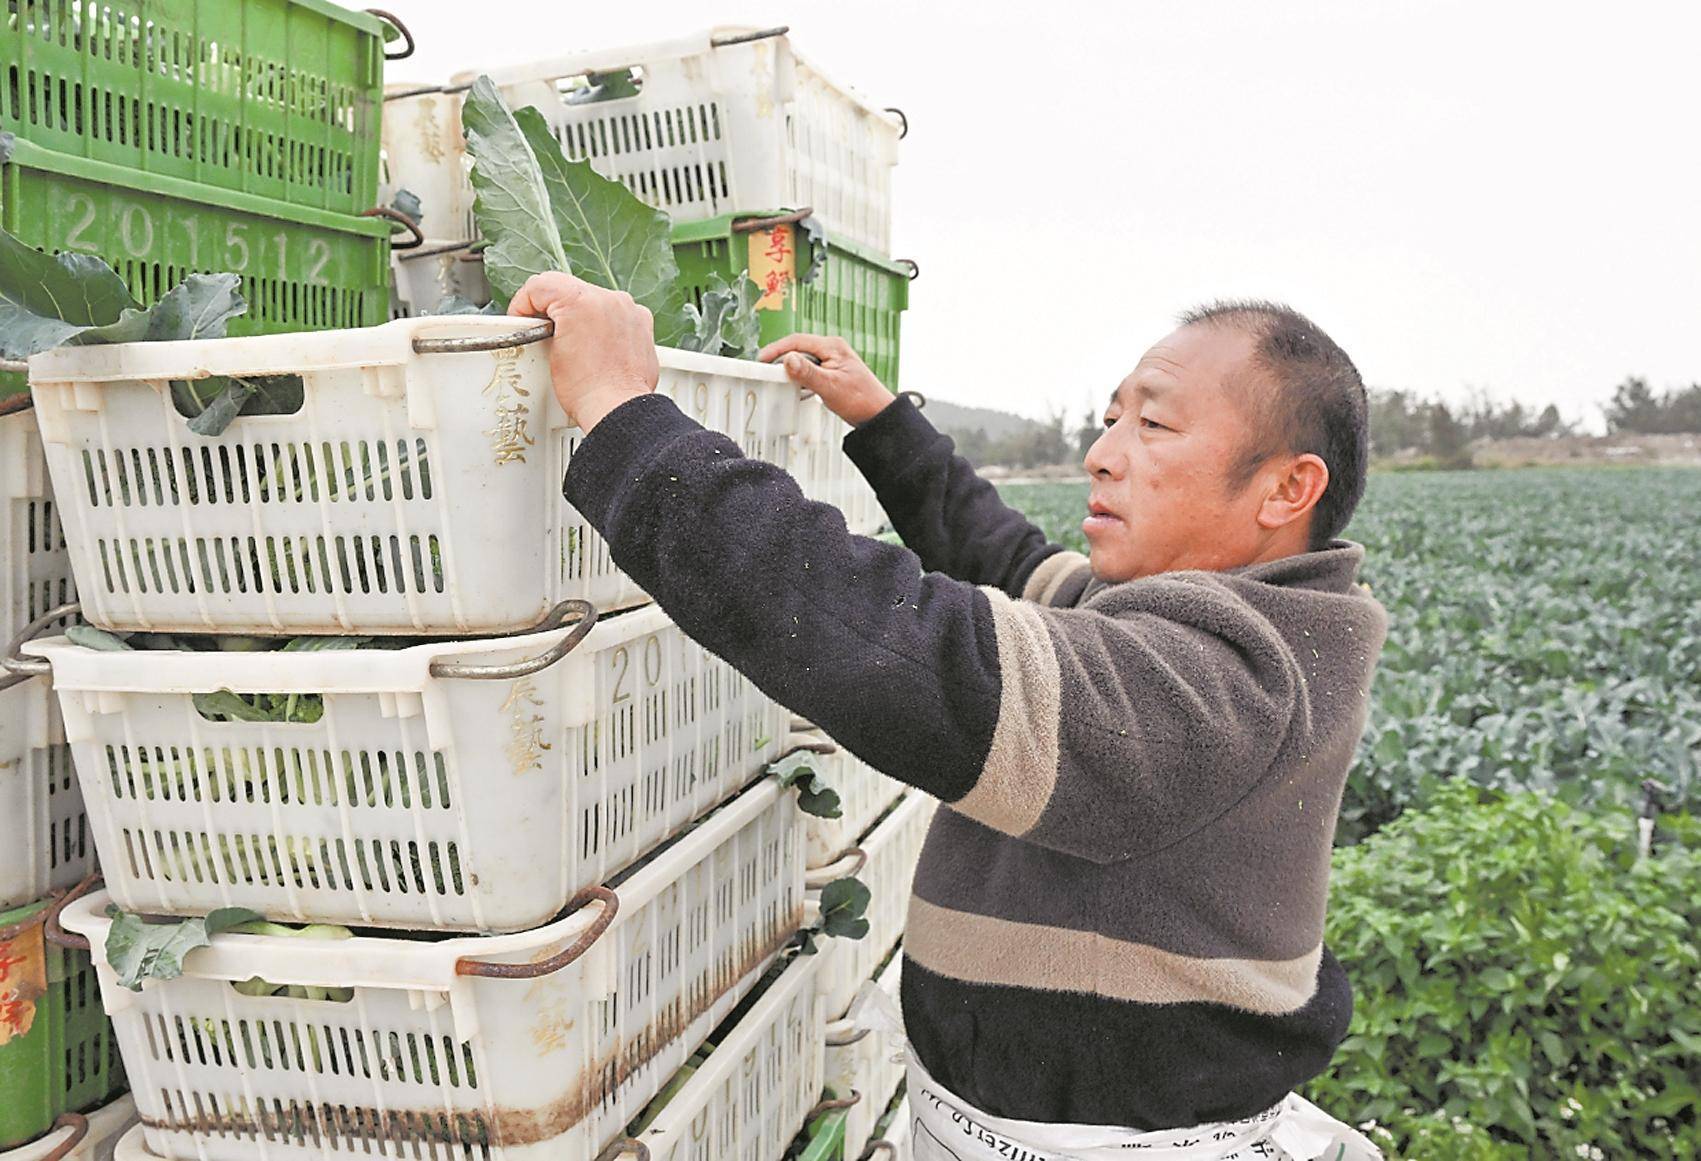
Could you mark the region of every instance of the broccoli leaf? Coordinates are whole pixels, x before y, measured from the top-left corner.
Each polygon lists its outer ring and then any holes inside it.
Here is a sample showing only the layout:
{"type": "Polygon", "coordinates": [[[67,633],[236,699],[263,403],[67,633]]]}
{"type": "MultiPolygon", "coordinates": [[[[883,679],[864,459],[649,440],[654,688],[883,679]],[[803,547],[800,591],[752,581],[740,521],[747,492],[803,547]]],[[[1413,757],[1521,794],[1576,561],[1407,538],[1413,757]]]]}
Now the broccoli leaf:
{"type": "Polygon", "coordinates": [[[238,415],[271,415],[292,414],[301,409],[305,400],[304,382],[299,375],[286,375],[246,378],[216,376],[194,381],[176,381],[172,383],[173,398],[180,414],[190,417],[189,429],[197,434],[209,437],[220,437],[238,415]]]}
{"type": "Polygon", "coordinates": [[[405,188],[398,188],[395,193],[391,202],[390,208],[402,214],[410,219],[417,225],[423,226],[423,209],[421,200],[417,194],[405,188]]]}
{"type": "Polygon", "coordinates": [[[761,296],[760,287],[743,272],[736,290],[717,275],[712,277],[702,297],[701,309],[695,303],[686,303],[683,310],[690,329],[682,333],[675,345],[689,350],[744,359],[754,359],[760,347],[758,318],[756,304],[761,296]]]}
{"type": "Polygon", "coordinates": [[[283,720],[281,714],[246,699],[228,690],[219,690],[214,692],[193,694],[192,700],[196,709],[202,716],[214,720],[256,722],[270,722],[283,720]]]}
{"type": "Polygon", "coordinates": [[[588,162],[568,160],[538,109],[526,107],[514,112],[515,121],[539,163],[558,237],[574,275],[605,288],[625,291],[654,315],[657,343],[673,346],[685,328],[669,219],[666,213],[643,202],[622,184],[598,174],[588,162]]]}
{"type": "Polygon", "coordinates": [[[261,919],[258,913],[245,908],[221,908],[203,918],[189,918],[166,922],[146,923],[139,917],[109,906],[107,913],[113,920],[106,942],[107,963],[117,972],[119,984],[131,990],[139,992],[145,979],[172,979],[182,974],[184,957],[191,951],[209,945],[211,936],[241,924],[261,919]]]}
{"type": "Polygon", "coordinates": [[[133,651],[134,646],[115,634],[84,624],[74,624],[66,627],[66,637],[73,644],[100,651],[133,651]]]}
{"type": "Polygon", "coordinates": [[[799,792],[799,806],[805,813],[824,818],[838,818],[842,816],[841,802],[837,793],[819,775],[815,768],[819,756],[808,750],[799,750],[769,764],[765,771],[778,777],[782,786],[795,786],[799,792]]]}
{"type": "Polygon", "coordinates": [[[833,881],[823,887],[820,898],[821,930],[823,934],[839,938],[860,939],[867,935],[871,925],[864,916],[871,899],[871,890],[858,879],[851,877],[833,881]]]}
{"type": "Polygon", "coordinates": [[[474,212],[481,234],[486,239],[485,270],[496,300],[505,305],[530,275],[569,268],[538,158],[489,77],[480,75],[465,99],[462,115],[468,150],[474,160],[470,178],[475,193],[474,212]]]}

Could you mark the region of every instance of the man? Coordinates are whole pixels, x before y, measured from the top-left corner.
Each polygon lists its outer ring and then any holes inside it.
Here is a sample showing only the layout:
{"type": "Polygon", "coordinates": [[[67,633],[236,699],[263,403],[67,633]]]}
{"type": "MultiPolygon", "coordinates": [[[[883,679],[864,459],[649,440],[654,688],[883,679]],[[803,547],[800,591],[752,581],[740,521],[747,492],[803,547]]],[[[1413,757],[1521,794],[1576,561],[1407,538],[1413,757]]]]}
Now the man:
{"type": "Polygon", "coordinates": [[[849,535],[836,510],[805,501],[789,476],[700,427],[653,390],[658,374],[647,310],[562,274],[530,280],[509,309],[555,320],[550,362],[558,400],[586,433],[566,477],[565,495],[606,537],[614,557],[688,633],[878,769],[942,799],[917,870],[906,933],[902,994],[917,1137],[957,1158],[1145,1156],[1171,1158],[1376,1156],[1366,1141],[1290,1092],[1326,1067],[1352,1012],[1347,977],[1321,942],[1330,853],[1342,787],[1363,723],[1386,616],[1355,580],[1363,550],[1338,538],[1362,492],[1368,440],[1364,389],[1352,362],[1319,328],[1288,308],[1266,303],[1226,303],[1192,312],[1118,386],[1089,455],[1088,558],[1059,549],[995,493],[905,399],[893,399],[841,340],[796,335],[764,351],[856,428],[845,440],[907,548],[849,535]]]}

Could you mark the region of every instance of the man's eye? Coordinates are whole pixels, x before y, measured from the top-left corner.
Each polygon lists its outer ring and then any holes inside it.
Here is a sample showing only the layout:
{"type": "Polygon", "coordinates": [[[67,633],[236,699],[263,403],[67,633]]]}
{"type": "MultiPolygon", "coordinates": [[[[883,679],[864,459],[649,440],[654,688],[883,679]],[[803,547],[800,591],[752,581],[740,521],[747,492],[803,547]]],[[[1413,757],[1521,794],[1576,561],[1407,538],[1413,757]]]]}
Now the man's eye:
{"type": "Polygon", "coordinates": [[[1141,416],[1140,419],[1141,426],[1161,430],[1170,430],[1167,426],[1152,419],[1146,416],[1141,416]]]}
{"type": "Polygon", "coordinates": [[[1118,417],[1107,414],[1102,420],[1104,428],[1108,429],[1114,426],[1118,417]]]}

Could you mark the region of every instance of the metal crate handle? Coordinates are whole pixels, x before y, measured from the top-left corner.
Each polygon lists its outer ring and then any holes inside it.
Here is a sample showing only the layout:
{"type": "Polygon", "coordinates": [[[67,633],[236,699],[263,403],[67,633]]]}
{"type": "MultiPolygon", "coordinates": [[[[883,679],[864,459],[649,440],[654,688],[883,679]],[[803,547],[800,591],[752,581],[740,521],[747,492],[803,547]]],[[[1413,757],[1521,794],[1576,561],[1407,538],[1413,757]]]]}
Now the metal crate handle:
{"type": "Polygon", "coordinates": [[[858,846],[853,846],[834,862],[806,873],[805,880],[806,889],[813,890],[821,888],[834,881],[856,875],[865,867],[868,861],[867,851],[858,846]]]}
{"type": "Polygon", "coordinates": [[[72,1112],[66,1112],[59,1115],[53,1126],[54,1131],[70,1127],[72,1131],[71,1135],[48,1152],[40,1156],[40,1161],[61,1161],[71,1155],[85,1139],[89,1131],[89,1122],[83,1114],[72,1112]]]}
{"type": "Polygon", "coordinates": [[[635,1138],[625,1137],[617,1139],[594,1160],[596,1161],[614,1161],[618,1158],[629,1155],[637,1161],[651,1161],[651,1153],[644,1142],[635,1138]]]}
{"type": "Polygon", "coordinates": [[[552,957],[532,963],[513,964],[491,962],[468,957],[458,959],[455,966],[456,974],[501,979],[533,979],[555,972],[577,960],[602,936],[618,913],[619,901],[616,892],[604,886],[591,886],[579,892],[569,901],[568,910],[576,911],[594,900],[602,903],[601,912],[597,918],[576,941],[552,957]]]}
{"type": "Polygon", "coordinates": [[[391,251],[404,251],[416,249],[424,244],[425,238],[418,222],[411,217],[392,207],[374,207],[363,212],[358,216],[382,218],[401,225],[411,233],[412,238],[402,243],[391,242],[391,251]]]}
{"type": "Polygon", "coordinates": [[[541,624],[529,632],[558,628],[570,614],[577,613],[578,619],[570,633],[549,650],[526,660],[503,664],[470,664],[439,659],[432,662],[428,670],[433,677],[481,680],[506,680],[530,675],[549,667],[573,651],[597,622],[598,612],[590,602],[579,599],[570,599],[555,606],[541,624]]]}
{"type": "Polygon", "coordinates": [[[899,138],[901,140],[907,137],[909,130],[909,124],[907,116],[901,108],[895,107],[885,107],[882,111],[894,114],[902,121],[899,138]]]}
{"type": "Polygon", "coordinates": [[[0,667],[11,673],[28,676],[40,676],[51,672],[51,663],[44,658],[26,658],[21,652],[22,646],[53,622],[80,613],[80,602],[72,602],[52,608],[24,626],[8,644],[5,655],[0,658],[0,667]]]}
{"type": "Polygon", "coordinates": [[[86,936],[65,931],[60,922],[61,913],[70,903],[80,898],[101,882],[101,877],[98,872],[89,875],[56,899],[46,912],[44,926],[44,936],[48,943],[69,949],[87,951],[91,948],[90,942],[86,936]]]}
{"type": "Polygon", "coordinates": [[[411,32],[403,21],[388,11],[376,8],[366,8],[365,12],[389,24],[402,34],[405,43],[403,49],[394,55],[385,51],[384,60],[391,61],[406,59],[414,54],[417,45],[411,32]]]}
{"type": "Polygon", "coordinates": [[[734,233],[750,233],[762,230],[769,230],[785,225],[799,224],[814,213],[812,207],[804,207],[788,213],[763,217],[739,218],[732,221],[731,228],[734,233]]]}
{"type": "Polygon", "coordinates": [[[824,1100],[815,1105],[805,1116],[805,1122],[809,1121],[824,1113],[851,1108],[861,1101],[863,1095],[857,1090],[852,1087],[850,1097],[824,1100]]]}
{"type": "Polygon", "coordinates": [[[455,353],[471,353],[507,349],[531,344],[552,337],[554,333],[554,321],[546,319],[532,326],[494,336],[477,336],[461,338],[432,339],[414,338],[411,348],[418,354],[455,353]]]}

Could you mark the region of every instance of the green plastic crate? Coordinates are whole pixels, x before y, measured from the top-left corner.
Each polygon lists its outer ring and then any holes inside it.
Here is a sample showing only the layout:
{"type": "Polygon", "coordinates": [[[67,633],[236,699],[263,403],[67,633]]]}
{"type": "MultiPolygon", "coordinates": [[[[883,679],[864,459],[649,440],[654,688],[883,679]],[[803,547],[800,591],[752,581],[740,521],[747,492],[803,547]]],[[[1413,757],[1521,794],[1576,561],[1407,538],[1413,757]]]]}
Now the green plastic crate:
{"type": "Polygon", "coordinates": [[[311,0],[11,0],[9,17],[0,27],[0,127],[58,152],[299,205],[352,214],[372,208],[377,191],[384,25],[375,17],[311,0]]]}
{"type": "Polygon", "coordinates": [[[112,1029],[101,1004],[95,971],[89,952],[67,950],[44,942],[41,929],[49,899],[0,913],[0,943],[0,1026],[0,1097],[0,1150],[20,1145],[48,1131],[61,1113],[86,1110],[104,1103],[125,1086],[112,1029]],[[21,1000],[18,985],[26,976],[36,984],[45,977],[46,990],[32,1001],[21,1000]],[[8,1035],[8,1028],[22,1021],[26,1005],[33,1003],[27,1033],[8,1035]]]}
{"type": "MultiPolygon", "coordinates": [[[[150,306],[191,272],[240,274],[248,312],[230,322],[231,335],[359,327],[385,322],[390,308],[389,223],[381,219],[335,214],[59,154],[18,140],[9,161],[0,166],[0,226],[48,253],[70,250],[95,254],[114,266],[139,302],[150,306]]],[[[0,376],[0,396],[19,386],[20,375],[0,376]]]]}
{"type": "Polygon", "coordinates": [[[827,253],[812,277],[809,272],[820,256],[804,230],[794,223],[748,232],[735,231],[734,222],[786,215],[782,211],[769,214],[740,214],[673,226],[672,239],[682,278],[698,301],[712,274],[732,281],[747,270],[767,293],[760,313],[760,337],[765,344],[799,331],[844,338],[888,388],[898,390],[901,318],[907,306],[914,266],[878,255],[856,244],[830,237],[823,243],[827,253]]]}

